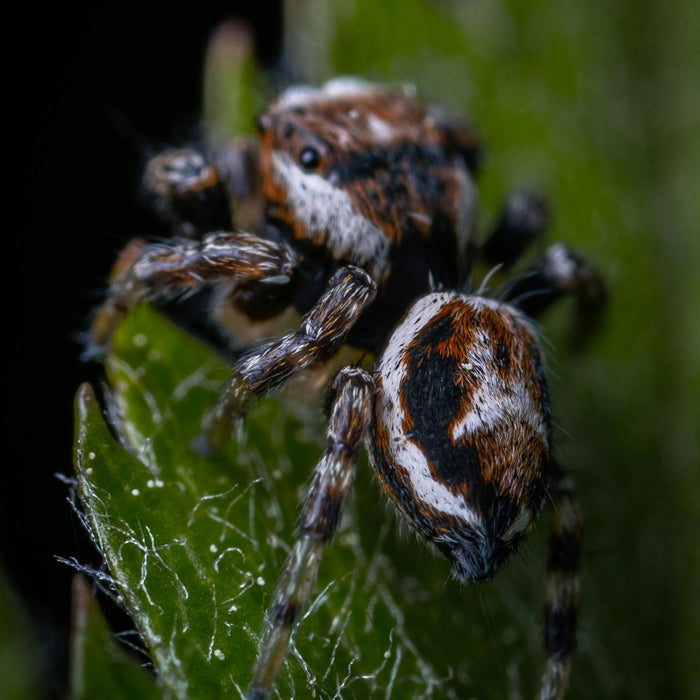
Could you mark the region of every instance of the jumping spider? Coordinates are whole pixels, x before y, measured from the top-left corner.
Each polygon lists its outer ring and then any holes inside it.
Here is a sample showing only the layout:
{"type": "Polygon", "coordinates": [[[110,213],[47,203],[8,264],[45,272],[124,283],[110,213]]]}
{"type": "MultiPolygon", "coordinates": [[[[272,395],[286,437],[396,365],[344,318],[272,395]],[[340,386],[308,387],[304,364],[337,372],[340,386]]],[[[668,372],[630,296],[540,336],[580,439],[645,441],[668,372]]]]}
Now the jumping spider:
{"type": "Polygon", "coordinates": [[[551,246],[529,272],[507,285],[498,300],[455,291],[477,260],[508,268],[543,231],[549,215],[540,197],[521,190],[510,197],[496,227],[479,248],[474,241],[476,198],[474,183],[482,150],[474,132],[446,113],[422,106],[407,89],[377,86],[353,79],[336,79],[319,88],[288,88],[257,121],[259,150],[240,145],[207,159],[192,150],[167,151],[150,162],[145,182],[183,234],[166,244],[130,243],[115,266],[108,297],[96,314],[91,337],[96,349],[108,346],[119,320],[135,302],[212,286],[225,290],[218,298],[254,321],[275,317],[290,305],[304,315],[298,330],[254,350],[239,361],[216,409],[205,417],[200,449],[217,449],[253,399],[285,382],[294,372],[328,361],[346,342],[377,357],[371,371],[352,365],[335,374],[326,449],[316,467],[301,516],[299,533],[271,607],[247,698],[269,698],[286,653],[290,635],[310,596],[323,550],[336,532],[353,478],[359,447],[365,443],[377,478],[402,517],[432,546],[449,559],[455,576],[465,582],[490,579],[521,542],[548,496],[556,510],[550,545],[545,621],[547,659],[538,698],[561,698],[566,690],[575,638],[581,522],[571,483],[551,456],[548,394],[537,336],[528,318],[539,314],[564,293],[574,294],[581,328],[593,321],[603,305],[606,290],[594,267],[562,245],[551,246]],[[257,234],[238,231],[203,234],[208,227],[230,228],[232,202],[256,191],[262,198],[265,216],[257,234]]]}

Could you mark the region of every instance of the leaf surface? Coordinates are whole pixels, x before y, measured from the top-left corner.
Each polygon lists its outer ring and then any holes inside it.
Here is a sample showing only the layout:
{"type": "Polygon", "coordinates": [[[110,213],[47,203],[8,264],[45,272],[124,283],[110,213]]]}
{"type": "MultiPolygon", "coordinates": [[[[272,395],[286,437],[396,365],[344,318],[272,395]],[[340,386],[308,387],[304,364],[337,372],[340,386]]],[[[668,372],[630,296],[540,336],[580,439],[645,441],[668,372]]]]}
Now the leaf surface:
{"type": "MultiPolygon", "coordinates": [[[[108,403],[121,444],[110,433],[90,388],[82,388],[77,403],[79,430],[76,452],[79,492],[94,535],[122,597],[152,655],[162,685],[178,698],[236,697],[249,680],[265,611],[293,539],[295,522],[311,470],[321,452],[319,410],[284,396],[261,401],[246,418],[244,435],[230,443],[222,454],[207,460],[191,450],[190,443],[199,431],[202,412],[213,404],[228,370],[214,355],[147,306],[135,307],[120,332],[107,364],[112,390],[108,403]]],[[[506,611],[502,602],[479,596],[479,587],[462,587],[450,580],[447,562],[435,557],[411,537],[400,533],[363,460],[339,536],[325,555],[313,599],[301,623],[278,687],[280,697],[366,697],[378,694],[393,697],[457,697],[479,677],[479,687],[493,689],[488,697],[503,696],[503,679],[479,672],[497,644],[503,654],[522,656],[522,637],[532,629],[533,615],[513,619],[489,641],[489,623],[506,611]],[[460,645],[439,643],[444,639],[460,639],[460,645]]],[[[302,378],[296,388],[310,393],[302,378]]]]}

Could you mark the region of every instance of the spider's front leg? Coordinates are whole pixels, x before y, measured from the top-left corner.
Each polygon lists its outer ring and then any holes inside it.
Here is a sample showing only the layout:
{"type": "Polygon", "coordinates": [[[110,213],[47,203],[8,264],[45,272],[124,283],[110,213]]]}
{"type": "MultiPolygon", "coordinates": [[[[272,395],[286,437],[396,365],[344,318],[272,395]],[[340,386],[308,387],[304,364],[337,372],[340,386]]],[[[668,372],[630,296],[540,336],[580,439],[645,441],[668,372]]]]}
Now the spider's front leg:
{"type": "Polygon", "coordinates": [[[143,179],[143,185],[146,193],[151,197],[154,210],[173,227],[173,232],[181,236],[194,237],[208,231],[231,227],[231,217],[226,190],[218,171],[202,154],[195,150],[183,148],[167,150],[150,159],[146,167],[143,179]]]}
{"type": "Polygon", "coordinates": [[[205,452],[217,449],[227,438],[233,425],[244,415],[247,405],[256,397],[281,385],[295,372],[326,361],[338,351],[350,330],[366,307],[372,302],[376,294],[376,284],[368,274],[361,269],[353,266],[346,266],[337,271],[329,281],[327,288],[311,311],[305,315],[298,330],[260,348],[239,364],[231,382],[223,394],[215,410],[206,418],[203,436],[196,442],[196,447],[205,452]]]}
{"type": "Polygon", "coordinates": [[[253,223],[245,211],[238,211],[246,202],[251,202],[260,210],[259,203],[255,202],[259,190],[257,157],[251,143],[243,139],[220,149],[209,157],[191,148],[168,149],[150,159],[146,167],[143,179],[143,185],[146,192],[152,198],[154,208],[173,228],[173,232],[180,236],[193,237],[201,236],[207,232],[230,228],[232,223],[232,209],[236,214],[236,226],[245,228],[253,223]]]}
{"type": "Polygon", "coordinates": [[[205,284],[218,283],[241,287],[251,285],[280,289],[289,287],[296,267],[296,256],[287,244],[269,241],[247,232],[212,233],[200,241],[180,240],[170,244],[150,244],[137,240],[128,244],[119,257],[113,269],[108,297],[96,313],[91,330],[91,346],[87,355],[103,355],[123,317],[136,302],[158,298],[167,298],[195,290],[205,284]]]}
{"type": "Polygon", "coordinates": [[[338,372],[332,387],[336,391],[327,432],[327,447],[316,467],[313,478],[301,516],[298,537],[288,561],[267,616],[261,647],[251,682],[246,695],[247,700],[263,700],[269,697],[286,654],[291,634],[304,609],[316,579],[324,547],[331,541],[339,525],[345,501],[354,478],[357,452],[367,431],[371,415],[374,384],[372,377],[361,368],[347,367],[338,372]]]}
{"type": "Polygon", "coordinates": [[[555,506],[554,520],[549,545],[549,556],[547,570],[547,586],[544,616],[547,660],[542,677],[538,700],[562,700],[568,687],[571,664],[571,657],[576,645],[577,617],[579,586],[578,576],[581,552],[582,529],[582,518],[572,482],[555,462],[552,466],[550,493],[555,506]]]}

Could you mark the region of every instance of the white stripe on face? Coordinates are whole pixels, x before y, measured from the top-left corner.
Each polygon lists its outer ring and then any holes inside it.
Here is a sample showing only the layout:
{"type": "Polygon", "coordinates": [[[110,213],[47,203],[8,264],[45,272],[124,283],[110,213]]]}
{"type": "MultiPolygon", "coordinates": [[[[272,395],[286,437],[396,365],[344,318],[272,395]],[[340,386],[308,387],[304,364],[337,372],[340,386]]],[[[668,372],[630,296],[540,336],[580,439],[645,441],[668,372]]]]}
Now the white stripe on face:
{"type": "Polygon", "coordinates": [[[376,280],[386,266],[390,241],[383,231],[356,210],[348,193],[330,183],[318,174],[304,172],[287,153],[275,152],[272,157],[273,171],[277,184],[286,190],[286,200],[295,218],[309,234],[309,239],[321,239],[335,259],[345,259],[359,266],[365,267],[376,280]]]}

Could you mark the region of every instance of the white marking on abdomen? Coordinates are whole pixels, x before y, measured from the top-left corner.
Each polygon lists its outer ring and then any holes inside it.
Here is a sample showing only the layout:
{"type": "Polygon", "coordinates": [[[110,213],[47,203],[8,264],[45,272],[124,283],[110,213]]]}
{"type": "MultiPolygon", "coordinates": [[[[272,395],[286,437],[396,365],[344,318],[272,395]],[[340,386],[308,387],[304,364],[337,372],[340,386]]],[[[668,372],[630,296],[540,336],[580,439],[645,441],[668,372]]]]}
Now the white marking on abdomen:
{"type": "MultiPolygon", "coordinates": [[[[476,529],[481,528],[481,516],[467,505],[462,495],[456,495],[433,477],[426,457],[418,445],[407,437],[403,429],[405,414],[400,403],[400,389],[406,377],[406,349],[430,320],[435,317],[444,306],[460,296],[454,293],[434,293],[417,300],[391,337],[378,366],[378,372],[381,376],[384,394],[381,398],[378,418],[385,424],[389,439],[389,450],[394,460],[408,476],[416,498],[437,511],[458,517],[476,529]]],[[[427,405],[424,410],[431,410],[427,405]]]]}
{"type": "MultiPolygon", "coordinates": [[[[503,421],[510,422],[521,420],[535,432],[544,443],[547,439],[547,431],[541,416],[533,400],[531,390],[523,380],[512,380],[506,384],[495,369],[495,362],[492,340],[483,330],[479,330],[462,369],[466,374],[477,375],[476,389],[470,396],[471,410],[452,426],[451,438],[455,443],[478,432],[490,430],[503,421]]],[[[478,302],[482,302],[482,298],[472,298],[478,302]]]]}

